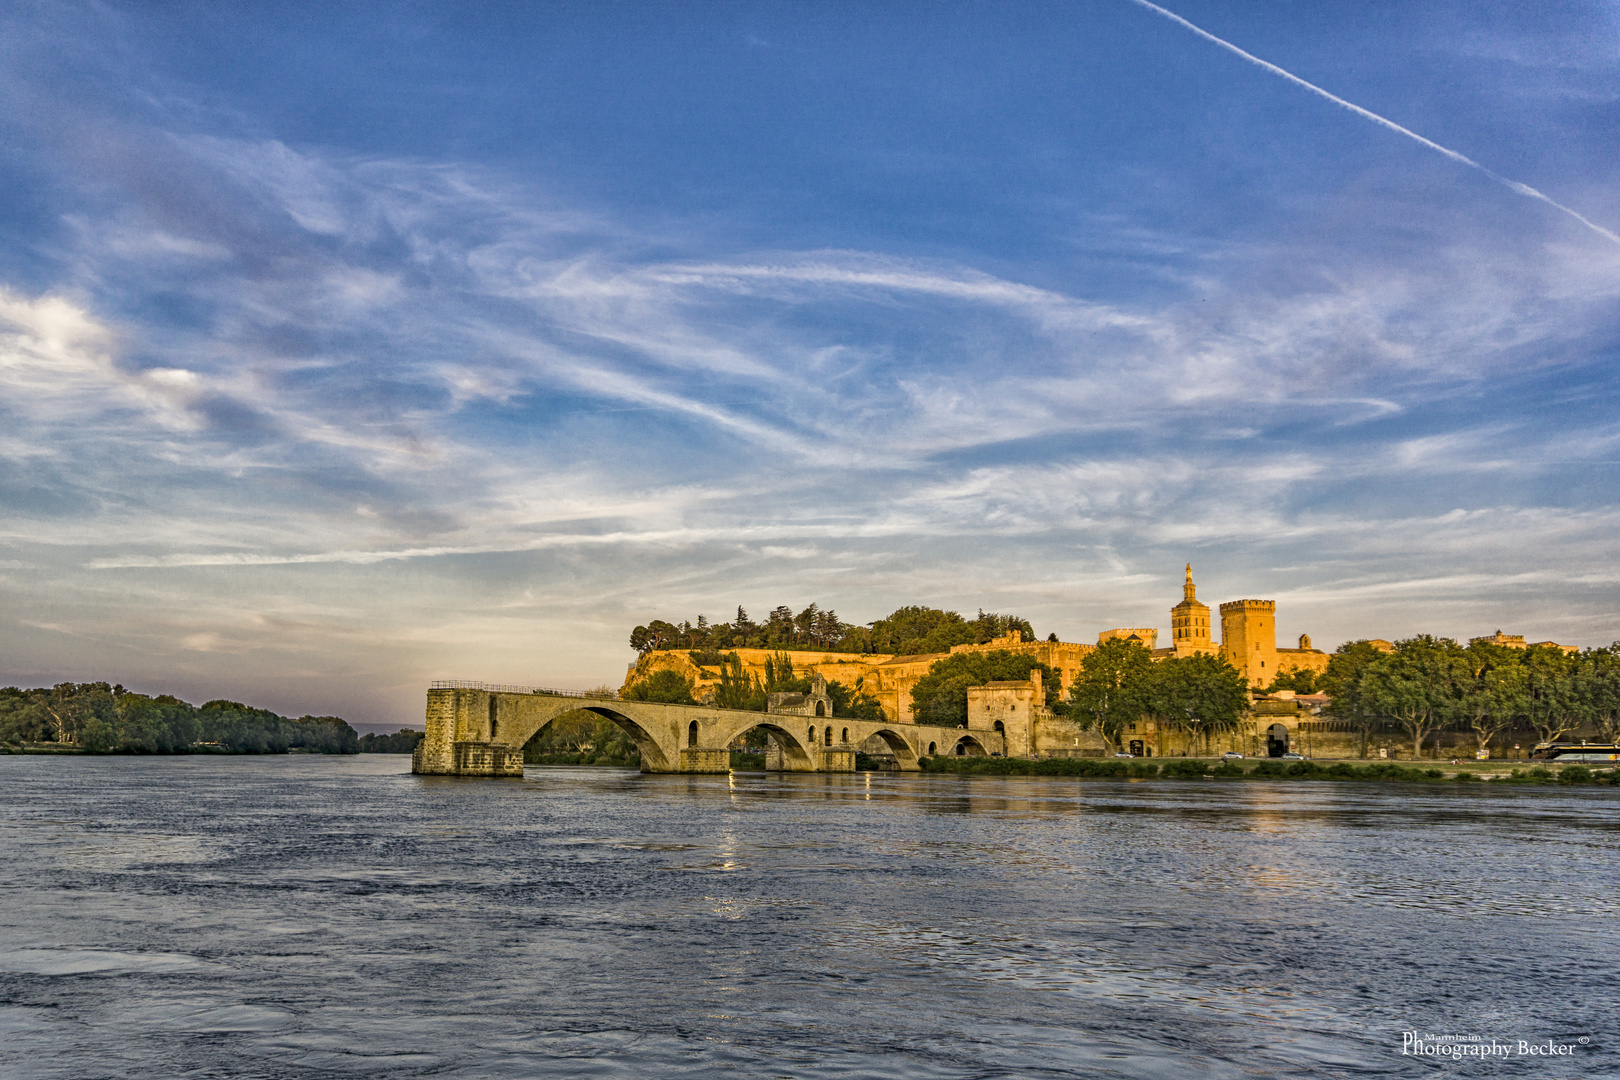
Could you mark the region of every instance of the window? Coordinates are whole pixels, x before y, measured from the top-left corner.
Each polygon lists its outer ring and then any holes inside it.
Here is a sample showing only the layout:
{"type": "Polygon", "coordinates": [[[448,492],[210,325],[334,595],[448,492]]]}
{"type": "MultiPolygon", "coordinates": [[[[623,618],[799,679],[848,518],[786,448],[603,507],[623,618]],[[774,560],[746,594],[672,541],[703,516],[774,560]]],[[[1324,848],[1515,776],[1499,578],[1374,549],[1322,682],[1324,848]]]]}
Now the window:
{"type": "Polygon", "coordinates": [[[825,746],[829,747],[833,745],[833,730],[830,726],[825,729],[825,734],[824,738],[825,742],[825,746]]]}
{"type": "Polygon", "coordinates": [[[493,739],[496,735],[498,723],[497,712],[498,705],[497,698],[492,695],[489,699],[488,706],[490,737],[493,739]]]}
{"type": "Polygon", "coordinates": [[[689,724],[688,743],[689,747],[694,747],[698,746],[699,728],[698,722],[694,720],[689,724]]]}

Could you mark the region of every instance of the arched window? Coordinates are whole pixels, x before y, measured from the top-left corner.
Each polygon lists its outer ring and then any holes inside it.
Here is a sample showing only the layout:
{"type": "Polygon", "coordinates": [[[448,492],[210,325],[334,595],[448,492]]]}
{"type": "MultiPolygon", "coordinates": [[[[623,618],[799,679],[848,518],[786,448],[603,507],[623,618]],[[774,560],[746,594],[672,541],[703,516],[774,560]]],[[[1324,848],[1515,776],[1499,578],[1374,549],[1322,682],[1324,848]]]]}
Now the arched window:
{"type": "Polygon", "coordinates": [[[825,733],[824,737],[825,745],[829,747],[833,745],[833,730],[830,726],[825,729],[825,733]]]}
{"type": "Polygon", "coordinates": [[[688,743],[689,747],[696,747],[698,743],[699,733],[699,727],[698,722],[694,720],[689,724],[688,739],[688,743]]]}
{"type": "Polygon", "coordinates": [[[826,714],[824,702],[818,701],[815,708],[815,715],[818,717],[825,717],[826,714]]]}
{"type": "Polygon", "coordinates": [[[817,742],[817,728],[813,725],[808,728],[807,742],[813,747],[817,742]]]}
{"type": "Polygon", "coordinates": [[[847,743],[849,740],[849,732],[847,728],[843,728],[841,735],[841,741],[847,743]]]}
{"type": "Polygon", "coordinates": [[[928,743],[928,756],[935,756],[937,752],[937,744],[933,742],[928,743]]]}
{"type": "Polygon", "coordinates": [[[498,721],[497,718],[497,698],[491,695],[488,701],[488,709],[490,736],[493,740],[497,732],[498,721]]]}
{"type": "Polygon", "coordinates": [[[1003,722],[1000,721],[996,721],[993,726],[994,730],[1005,737],[1005,730],[1003,722]]]}

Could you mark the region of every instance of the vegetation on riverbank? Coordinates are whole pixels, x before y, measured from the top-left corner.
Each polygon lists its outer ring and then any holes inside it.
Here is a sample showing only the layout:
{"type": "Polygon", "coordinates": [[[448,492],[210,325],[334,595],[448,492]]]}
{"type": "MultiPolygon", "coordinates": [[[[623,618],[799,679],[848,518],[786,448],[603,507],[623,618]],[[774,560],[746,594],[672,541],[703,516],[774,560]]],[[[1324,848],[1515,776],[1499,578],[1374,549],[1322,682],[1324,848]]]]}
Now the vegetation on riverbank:
{"type": "Polygon", "coordinates": [[[1482,778],[1478,769],[1461,769],[1451,773],[1439,768],[1418,768],[1389,763],[1356,764],[1336,762],[1262,760],[1255,762],[1175,758],[1158,762],[1134,759],[1054,759],[1036,760],[990,757],[932,757],[919,760],[923,772],[993,775],[1077,776],[1082,777],[1149,779],[1219,779],[1430,782],[1439,781],[1483,782],[1521,784],[1601,784],[1620,787],[1620,768],[1599,771],[1578,764],[1552,768],[1537,766],[1482,778]]]}
{"type": "Polygon", "coordinates": [[[413,752],[417,744],[425,737],[423,732],[407,728],[401,728],[398,732],[391,734],[377,734],[369,733],[359,738],[359,752],[364,753],[395,753],[408,754],[413,752]]]}
{"type": "Polygon", "coordinates": [[[47,744],[93,753],[222,753],[281,754],[293,752],[350,754],[360,752],[360,737],[343,719],[332,716],[305,716],[295,719],[233,701],[215,700],[196,707],[170,695],[149,696],[128,691],[123,686],[103,683],[62,683],[50,688],[23,689],[12,687],[0,689],[0,747],[10,752],[42,752],[47,744]]]}

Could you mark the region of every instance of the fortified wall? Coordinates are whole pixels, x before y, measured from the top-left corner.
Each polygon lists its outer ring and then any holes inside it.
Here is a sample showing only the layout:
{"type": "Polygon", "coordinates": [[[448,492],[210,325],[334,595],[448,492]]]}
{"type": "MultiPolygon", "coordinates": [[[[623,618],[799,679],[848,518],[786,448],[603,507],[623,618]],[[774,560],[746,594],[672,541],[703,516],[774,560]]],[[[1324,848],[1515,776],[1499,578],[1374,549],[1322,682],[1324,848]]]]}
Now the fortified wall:
{"type": "MultiPolygon", "coordinates": [[[[986,643],[955,645],[948,652],[910,655],[866,654],[788,649],[743,648],[722,650],[723,655],[737,654],[746,673],[764,679],[766,661],[784,651],[790,659],[796,676],[818,675],[878,699],[887,718],[900,723],[911,723],[911,690],[935,663],[957,653],[1005,650],[1029,656],[1053,669],[1060,679],[1059,694],[1065,697],[1080,674],[1083,658],[1097,646],[1083,643],[1023,640],[1016,632],[986,643]]],[[[1220,605],[1221,643],[1212,640],[1210,608],[1197,600],[1190,564],[1186,569],[1183,601],[1171,609],[1172,645],[1157,649],[1157,628],[1112,628],[1098,633],[1098,644],[1111,639],[1136,640],[1157,659],[1206,653],[1223,656],[1257,689],[1270,685],[1278,675],[1296,669],[1325,671],[1329,656],[1311,646],[1309,635],[1301,635],[1297,649],[1276,647],[1275,600],[1237,600],[1220,605]]],[[[651,651],[629,666],[624,687],[666,668],[692,680],[695,699],[711,701],[720,681],[720,669],[697,664],[686,649],[651,651]]]]}

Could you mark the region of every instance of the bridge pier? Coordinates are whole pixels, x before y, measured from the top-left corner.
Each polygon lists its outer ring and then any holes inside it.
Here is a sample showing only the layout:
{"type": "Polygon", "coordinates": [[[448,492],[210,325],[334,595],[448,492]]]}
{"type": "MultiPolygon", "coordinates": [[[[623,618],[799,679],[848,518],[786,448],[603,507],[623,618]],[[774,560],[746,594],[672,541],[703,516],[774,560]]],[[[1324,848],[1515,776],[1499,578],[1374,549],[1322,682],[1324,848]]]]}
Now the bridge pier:
{"type": "Polygon", "coordinates": [[[730,750],[724,747],[718,748],[691,747],[680,750],[680,772],[717,774],[730,772],[730,750]]]}

